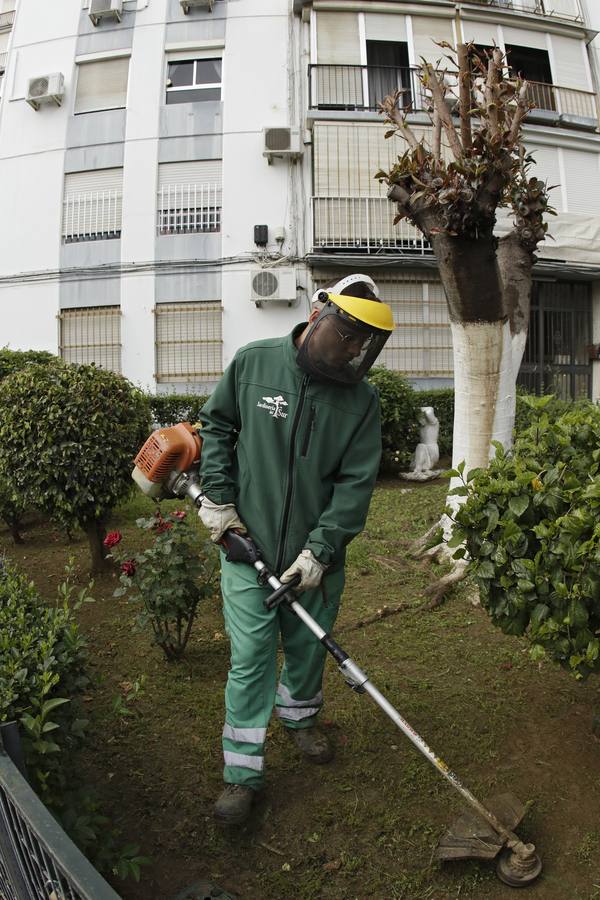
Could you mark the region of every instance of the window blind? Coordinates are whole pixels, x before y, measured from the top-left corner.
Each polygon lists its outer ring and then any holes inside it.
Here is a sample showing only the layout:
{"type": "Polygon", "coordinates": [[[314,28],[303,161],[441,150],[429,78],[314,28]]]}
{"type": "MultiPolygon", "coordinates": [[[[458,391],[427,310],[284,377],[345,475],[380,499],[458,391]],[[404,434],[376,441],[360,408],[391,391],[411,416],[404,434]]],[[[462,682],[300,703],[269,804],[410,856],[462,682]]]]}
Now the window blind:
{"type": "Polygon", "coordinates": [[[365,17],[366,40],[406,42],[407,38],[405,16],[393,14],[381,14],[367,13],[365,17]]]}
{"type": "Polygon", "coordinates": [[[413,40],[415,64],[419,65],[423,56],[429,62],[434,63],[445,55],[446,51],[438,46],[435,42],[443,40],[447,41],[454,47],[454,35],[451,20],[446,18],[413,16],[412,20],[413,40]]]}
{"type": "Polygon", "coordinates": [[[587,71],[584,60],[585,46],[583,41],[557,35],[552,35],[552,44],[555,63],[554,81],[558,86],[575,88],[581,90],[590,90],[587,71]]]}
{"type": "Polygon", "coordinates": [[[78,64],[77,86],[75,104],[75,114],[80,113],[126,107],[129,64],[129,57],[118,58],[78,64]]]}
{"type": "Polygon", "coordinates": [[[118,237],[121,231],[122,211],[122,194],[123,172],[122,168],[106,169],[65,174],[63,206],[63,237],[66,241],[90,239],[101,237],[118,237]]]}
{"type": "Polygon", "coordinates": [[[358,17],[357,13],[343,12],[338,13],[322,12],[317,12],[317,62],[323,64],[352,65],[360,65],[361,61],[358,25],[358,17]]]}

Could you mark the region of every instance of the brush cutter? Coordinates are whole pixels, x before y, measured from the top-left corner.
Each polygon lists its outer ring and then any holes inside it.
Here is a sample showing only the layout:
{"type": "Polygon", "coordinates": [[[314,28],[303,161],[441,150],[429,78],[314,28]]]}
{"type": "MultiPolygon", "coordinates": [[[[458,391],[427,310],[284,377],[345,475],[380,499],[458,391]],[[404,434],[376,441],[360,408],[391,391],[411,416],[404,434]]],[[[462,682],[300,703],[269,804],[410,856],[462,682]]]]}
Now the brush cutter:
{"type": "MultiPolygon", "coordinates": [[[[525,886],[535,880],[542,872],[542,863],[533,843],[523,843],[513,830],[524,817],[527,808],[513,795],[508,793],[492,798],[485,807],[463,784],[371,682],[362,670],[336,642],[304,609],[293,589],[299,580],[299,575],[284,584],[268,569],[257,546],[249,536],[229,529],[220,541],[228,561],[247,563],[255,568],[259,584],[272,587],[272,592],[264,599],[265,607],[271,610],[283,603],[297,615],[334,658],[343,677],[350,688],[359,693],[367,693],[423,755],[458,792],[471,808],[443,835],[434,855],[439,860],[474,858],[493,859],[498,857],[497,875],[505,883],[513,887],[525,886]]],[[[176,496],[190,499],[198,509],[203,497],[198,476],[201,440],[196,430],[187,423],[181,423],[170,428],[160,429],[150,436],[136,457],[133,478],[144,493],[157,499],[176,496]]]]}

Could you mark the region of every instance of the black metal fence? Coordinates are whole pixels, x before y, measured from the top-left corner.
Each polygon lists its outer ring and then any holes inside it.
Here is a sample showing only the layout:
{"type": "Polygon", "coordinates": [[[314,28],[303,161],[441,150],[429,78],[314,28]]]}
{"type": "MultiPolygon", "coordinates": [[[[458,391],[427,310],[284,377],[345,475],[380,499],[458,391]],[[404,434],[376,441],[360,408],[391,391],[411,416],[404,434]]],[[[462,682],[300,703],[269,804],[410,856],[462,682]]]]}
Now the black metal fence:
{"type": "Polygon", "coordinates": [[[427,109],[431,102],[428,93],[419,80],[417,67],[342,65],[331,65],[318,64],[309,66],[309,98],[310,108],[348,110],[377,110],[379,102],[396,91],[402,91],[397,105],[402,108],[414,111],[427,109]]]}
{"type": "Polygon", "coordinates": [[[72,842],[33,791],[22,773],[5,750],[6,730],[0,728],[0,900],[120,900],[119,896],[100,875],[72,842]]]}

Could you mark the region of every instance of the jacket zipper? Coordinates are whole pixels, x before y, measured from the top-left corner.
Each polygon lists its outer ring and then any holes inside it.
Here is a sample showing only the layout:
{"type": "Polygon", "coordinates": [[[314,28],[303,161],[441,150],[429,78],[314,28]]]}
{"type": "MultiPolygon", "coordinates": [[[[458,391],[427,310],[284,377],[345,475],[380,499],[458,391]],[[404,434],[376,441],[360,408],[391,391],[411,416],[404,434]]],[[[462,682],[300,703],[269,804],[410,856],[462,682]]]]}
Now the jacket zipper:
{"type": "Polygon", "coordinates": [[[304,375],[302,383],[298,405],[292,426],[288,462],[288,486],[284,503],[284,509],[279,547],[275,569],[276,574],[280,574],[283,561],[283,557],[287,538],[287,532],[293,488],[294,453],[296,437],[303,409],[310,376],[304,375]]]}
{"type": "Polygon", "coordinates": [[[306,430],[302,447],[301,454],[302,458],[308,456],[308,451],[312,434],[315,427],[316,411],[315,405],[311,404],[309,420],[306,430]]]}

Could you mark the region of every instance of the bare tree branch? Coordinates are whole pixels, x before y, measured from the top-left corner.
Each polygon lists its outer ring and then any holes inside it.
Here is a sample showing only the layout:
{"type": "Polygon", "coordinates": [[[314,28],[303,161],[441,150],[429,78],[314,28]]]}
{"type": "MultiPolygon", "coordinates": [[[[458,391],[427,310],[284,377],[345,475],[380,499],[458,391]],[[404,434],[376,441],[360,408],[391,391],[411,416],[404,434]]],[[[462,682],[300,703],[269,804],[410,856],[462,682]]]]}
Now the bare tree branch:
{"type": "Polygon", "coordinates": [[[438,79],[437,74],[431,65],[427,63],[422,67],[427,75],[427,80],[426,85],[431,91],[433,100],[434,108],[438,113],[447,136],[449,144],[455,159],[458,161],[462,159],[463,155],[463,151],[453,123],[452,118],[445,101],[444,91],[438,79]]]}
{"type": "Polygon", "coordinates": [[[469,49],[466,44],[458,44],[457,52],[459,72],[458,76],[459,82],[460,122],[460,131],[463,150],[466,152],[470,150],[472,146],[472,137],[470,117],[469,113],[471,105],[471,79],[469,49]]]}
{"type": "Polygon", "coordinates": [[[436,106],[433,115],[433,125],[432,148],[433,155],[436,166],[440,165],[441,159],[441,144],[442,122],[436,106]]]}
{"type": "Polygon", "coordinates": [[[497,89],[499,78],[499,71],[502,66],[503,58],[502,53],[499,48],[495,48],[488,62],[488,69],[484,93],[486,109],[491,137],[493,138],[500,136],[498,102],[497,89]]]}
{"type": "Polygon", "coordinates": [[[518,141],[522,122],[530,108],[530,104],[527,97],[528,87],[528,83],[524,81],[519,91],[517,98],[517,103],[512,122],[510,128],[508,138],[510,145],[515,145],[518,141]]]}
{"type": "Polygon", "coordinates": [[[392,95],[387,95],[379,105],[380,110],[385,113],[386,117],[397,129],[402,135],[413,150],[417,149],[420,143],[406,122],[404,114],[398,109],[397,104],[398,99],[402,92],[397,91],[392,95]]]}

